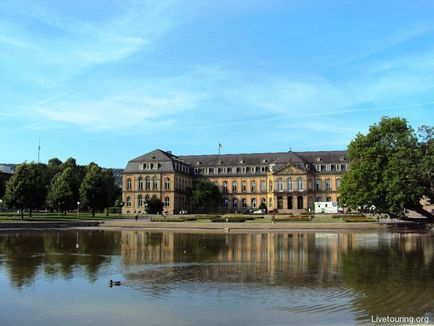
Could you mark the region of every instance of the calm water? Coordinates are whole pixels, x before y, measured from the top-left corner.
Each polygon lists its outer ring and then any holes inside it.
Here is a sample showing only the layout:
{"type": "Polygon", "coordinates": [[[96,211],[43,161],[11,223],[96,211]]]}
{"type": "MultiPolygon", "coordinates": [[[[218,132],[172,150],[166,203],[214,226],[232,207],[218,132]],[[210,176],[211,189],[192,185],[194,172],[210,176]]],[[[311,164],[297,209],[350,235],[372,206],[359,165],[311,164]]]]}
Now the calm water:
{"type": "Polygon", "coordinates": [[[402,316],[425,317],[434,323],[434,237],[432,233],[316,233],[194,234],[181,233],[133,231],[120,232],[108,231],[54,231],[50,232],[0,232],[0,325],[7,325],[271,325],[305,324],[310,325],[337,325],[370,324],[372,316],[402,316]],[[110,279],[123,281],[122,286],[109,288],[108,283],[110,279]]]}

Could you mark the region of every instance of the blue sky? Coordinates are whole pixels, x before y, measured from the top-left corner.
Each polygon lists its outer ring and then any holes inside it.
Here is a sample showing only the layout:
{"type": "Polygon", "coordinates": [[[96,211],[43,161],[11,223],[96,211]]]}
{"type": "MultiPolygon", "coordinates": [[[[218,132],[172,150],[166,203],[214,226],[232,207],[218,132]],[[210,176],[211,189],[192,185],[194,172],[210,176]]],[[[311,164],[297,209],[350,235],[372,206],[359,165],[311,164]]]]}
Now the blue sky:
{"type": "Polygon", "coordinates": [[[357,132],[364,132],[384,115],[406,117],[413,127],[434,123],[434,1],[290,1],[207,1],[87,1],[37,1],[1,0],[0,8],[0,162],[10,163],[37,160],[38,138],[41,142],[41,162],[56,156],[63,160],[72,156],[82,165],[94,161],[106,167],[124,167],[128,160],[157,148],[171,150],[177,155],[217,153],[219,142],[223,144],[223,153],[326,150],[344,149],[357,132]]]}

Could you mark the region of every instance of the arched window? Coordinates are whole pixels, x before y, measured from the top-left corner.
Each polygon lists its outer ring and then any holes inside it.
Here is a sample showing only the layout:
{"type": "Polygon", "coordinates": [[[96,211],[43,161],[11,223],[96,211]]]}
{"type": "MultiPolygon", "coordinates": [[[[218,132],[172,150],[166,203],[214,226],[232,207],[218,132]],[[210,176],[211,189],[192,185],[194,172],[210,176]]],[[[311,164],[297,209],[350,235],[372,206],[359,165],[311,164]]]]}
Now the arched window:
{"type": "Polygon", "coordinates": [[[149,195],[147,193],[145,196],[145,202],[148,202],[150,199],[149,195]]]}
{"type": "Polygon", "coordinates": [[[224,207],[227,208],[228,208],[228,199],[226,198],[224,198],[224,207]]]}
{"type": "Polygon", "coordinates": [[[341,180],[342,179],[338,178],[336,180],[336,190],[338,190],[340,188],[341,184],[341,180]]]}
{"type": "Polygon", "coordinates": [[[287,187],[288,191],[293,191],[293,181],[291,177],[290,176],[287,180],[287,187]]]}
{"type": "Polygon", "coordinates": [[[170,199],[167,195],[164,200],[164,205],[165,207],[169,207],[170,205],[170,199]]]}
{"type": "Polygon", "coordinates": [[[247,203],[246,198],[242,198],[242,208],[246,208],[247,207],[247,203]]]}
{"type": "Polygon", "coordinates": [[[128,178],[127,181],[127,190],[131,190],[132,186],[132,183],[130,178],[128,178]]]}
{"type": "Polygon", "coordinates": [[[319,179],[316,179],[316,189],[317,191],[321,191],[322,185],[322,183],[321,179],[317,178],[319,179]]]}
{"type": "Polygon", "coordinates": [[[148,175],[145,179],[145,188],[146,190],[150,190],[150,178],[148,175]]]}
{"type": "Polygon", "coordinates": [[[129,196],[127,196],[126,201],[126,205],[127,207],[131,207],[131,197],[129,196]]]}
{"type": "Polygon", "coordinates": [[[232,192],[237,192],[237,181],[233,180],[235,181],[232,181],[232,192]]]}
{"type": "Polygon", "coordinates": [[[144,178],[140,177],[138,179],[138,190],[143,190],[143,179],[144,178]]]}
{"type": "Polygon", "coordinates": [[[232,202],[232,206],[233,208],[237,208],[238,206],[238,202],[237,198],[233,198],[232,202]]]}
{"type": "Polygon", "coordinates": [[[267,205],[266,204],[266,199],[267,198],[263,197],[261,199],[261,204],[267,205]]]}
{"type": "Polygon", "coordinates": [[[158,188],[157,178],[155,175],[152,179],[152,181],[153,187],[152,185],[153,190],[157,190],[158,188]]]}
{"type": "Polygon", "coordinates": [[[256,207],[257,203],[256,198],[252,198],[251,201],[251,208],[256,208],[257,206],[256,207]]]}
{"type": "Polygon", "coordinates": [[[273,190],[273,183],[271,179],[269,182],[269,191],[272,192],[273,190]]]}
{"type": "Polygon", "coordinates": [[[247,185],[246,180],[242,180],[242,183],[241,188],[242,192],[246,192],[247,188],[247,185]]]}
{"type": "Polygon", "coordinates": [[[143,205],[143,198],[141,194],[139,194],[137,198],[138,200],[137,206],[140,207],[144,206],[143,205]]]}
{"type": "Polygon", "coordinates": [[[266,192],[266,181],[265,180],[261,180],[261,192],[266,192]]]}
{"type": "Polygon", "coordinates": [[[256,192],[256,182],[255,180],[251,180],[250,184],[251,186],[251,192],[256,192]]]}
{"type": "Polygon", "coordinates": [[[165,181],[165,190],[170,190],[170,178],[166,178],[165,181]]]}
{"type": "MultiPolygon", "coordinates": [[[[223,181],[223,192],[225,192],[226,194],[227,190],[227,181],[225,181],[227,180],[223,181]]],[[[227,207],[226,205],[225,207],[227,207]]]]}
{"type": "Polygon", "coordinates": [[[303,178],[301,177],[300,176],[297,180],[298,187],[298,191],[303,191],[303,178]]]}
{"type": "Polygon", "coordinates": [[[277,183],[277,190],[281,192],[282,190],[283,192],[283,185],[282,178],[278,178],[277,183]]]}
{"type": "Polygon", "coordinates": [[[282,197],[278,197],[277,205],[277,209],[283,209],[283,199],[282,197]]]}
{"type": "Polygon", "coordinates": [[[310,178],[309,177],[308,184],[308,189],[311,190],[313,189],[313,180],[310,178]]]}
{"type": "Polygon", "coordinates": [[[330,191],[331,189],[331,179],[329,178],[327,178],[325,182],[325,186],[327,191],[330,191]]]}
{"type": "Polygon", "coordinates": [[[269,208],[272,208],[273,206],[273,201],[271,196],[269,199],[269,208]]]}

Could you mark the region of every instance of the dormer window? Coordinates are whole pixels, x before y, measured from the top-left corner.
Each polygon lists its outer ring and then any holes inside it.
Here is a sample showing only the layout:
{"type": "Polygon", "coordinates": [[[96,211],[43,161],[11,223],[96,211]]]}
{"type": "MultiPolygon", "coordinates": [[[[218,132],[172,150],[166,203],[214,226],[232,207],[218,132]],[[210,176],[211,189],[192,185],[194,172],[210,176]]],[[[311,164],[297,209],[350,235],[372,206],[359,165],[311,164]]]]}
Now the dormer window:
{"type": "Polygon", "coordinates": [[[150,156],[151,159],[155,159],[157,157],[153,156],[150,156]]]}
{"type": "Polygon", "coordinates": [[[305,165],[306,170],[310,171],[308,170],[310,170],[310,165],[308,164],[305,165]]]}
{"type": "Polygon", "coordinates": [[[220,160],[218,163],[220,165],[222,165],[224,162],[220,160]]]}
{"type": "Polygon", "coordinates": [[[336,169],[337,171],[341,171],[341,164],[336,164],[336,169]]]}
{"type": "Polygon", "coordinates": [[[262,163],[268,163],[268,160],[264,159],[263,158],[262,163]]]}
{"type": "Polygon", "coordinates": [[[321,164],[316,164],[316,171],[321,171],[321,164]]]}
{"type": "Polygon", "coordinates": [[[240,160],[240,164],[244,164],[246,162],[244,160],[240,160]]]}
{"type": "Polygon", "coordinates": [[[246,167],[242,167],[242,169],[241,167],[242,173],[246,173],[247,169],[246,167]]]}
{"type": "Polygon", "coordinates": [[[147,164],[145,163],[142,165],[142,169],[145,170],[147,168],[147,164]]]}
{"type": "Polygon", "coordinates": [[[343,161],[345,161],[345,157],[344,156],[340,156],[340,160],[343,161]]]}
{"type": "Polygon", "coordinates": [[[197,163],[196,161],[196,165],[201,165],[203,163],[199,161],[197,163]]]}
{"type": "Polygon", "coordinates": [[[256,167],[254,166],[252,167],[251,168],[251,172],[254,173],[256,172],[256,167]]]}
{"type": "Polygon", "coordinates": [[[332,169],[332,165],[331,164],[327,164],[326,167],[326,171],[331,171],[332,169]]]}
{"type": "Polygon", "coordinates": [[[261,172],[266,172],[266,166],[261,166],[261,172]]]}
{"type": "Polygon", "coordinates": [[[319,157],[317,158],[316,159],[317,162],[321,162],[321,158],[319,157]]]}

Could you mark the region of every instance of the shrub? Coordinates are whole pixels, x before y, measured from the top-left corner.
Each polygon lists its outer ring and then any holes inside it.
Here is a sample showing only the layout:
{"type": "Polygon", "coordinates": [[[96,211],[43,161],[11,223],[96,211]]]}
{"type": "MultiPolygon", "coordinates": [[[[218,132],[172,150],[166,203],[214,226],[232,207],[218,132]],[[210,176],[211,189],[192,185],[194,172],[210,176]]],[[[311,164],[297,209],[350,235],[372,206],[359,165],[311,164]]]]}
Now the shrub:
{"type": "Polygon", "coordinates": [[[299,215],[301,216],[296,216],[276,217],[276,221],[311,221],[313,217],[312,215],[307,216],[305,215],[299,215]]]}
{"type": "Polygon", "coordinates": [[[228,217],[220,217],[214,218],[210,221],[212,222],[219,223],[230,222],[228,223],[239,222],[244,222],[246,221],[246,217],[244,216],[238,216],[240,217],[235,216],[232,216],[228,217]]]}
{"type": "Polygon", "coordinates": [[[358,217],[349,216],[346,216],[342,219],[346,222],[376,222],[376,220],[370,217],[366,217],[362,216],[358,217]]]}

